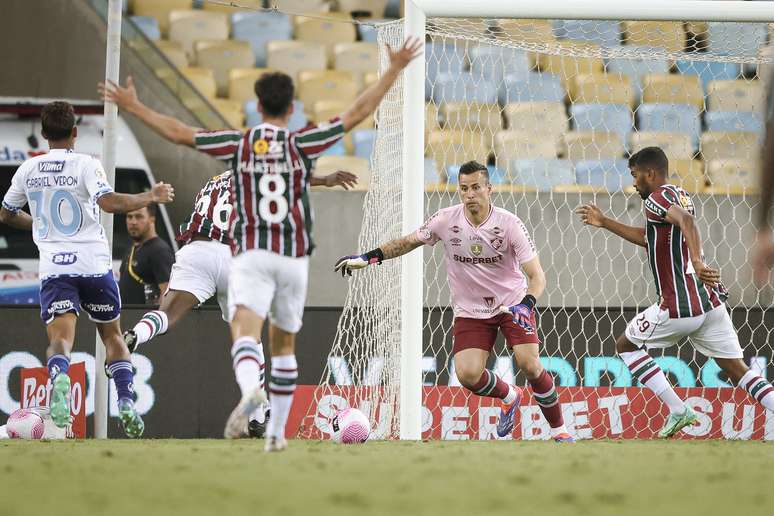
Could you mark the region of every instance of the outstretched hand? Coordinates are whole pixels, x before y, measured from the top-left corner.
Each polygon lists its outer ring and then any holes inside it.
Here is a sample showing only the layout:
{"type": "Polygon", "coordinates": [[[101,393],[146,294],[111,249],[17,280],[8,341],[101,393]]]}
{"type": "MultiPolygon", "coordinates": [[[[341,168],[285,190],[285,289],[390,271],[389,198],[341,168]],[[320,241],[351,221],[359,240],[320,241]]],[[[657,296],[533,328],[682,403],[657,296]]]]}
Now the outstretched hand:
{"type": "Polygon", "coordinates": [[[172,202],[174,199],[174,188],[170,184],[162,182],[158,182],[152,187],[151,192],[151,196],[154,203],[160,203],[162,204],[172,202]]]}
{"type": "Polygon", "coordinates": [[[391,66],[395,67],[400,70],[404,69],[411,61],[422,54],[422,49],[423,43],[419,38],[413,37],[409,37],[404,43],[400,49],[395,50],[387,44],[387,50],[391,66]]]}
{"type": "Polygon", "coordinates": [[[325,184],[327,187],[342,186],[346,191],[356,186],[358,179],[358,175],[345,171],[337,171],[326,176],[325,177],[325,184]]]}
{"type": "Polygon", "coordinates": [[[98,86],[98,92],[103,99],[116,104],[121,108],[126,108],[138,102],[139,101],[134,84],[133,79],[130,75],[126,82],[126,87],[123,87],[116,83],[108,80],[107,84],[99,81],[98,86]]]}
{"type": "Polygon", "coordinates": [[[592,203],[588,203],[579,207],[574,212],[579,215],[582,222],[587,225],[598,227],[602,227],[604,220],[604,216],[601,210],[597,206],[592,203]]]}

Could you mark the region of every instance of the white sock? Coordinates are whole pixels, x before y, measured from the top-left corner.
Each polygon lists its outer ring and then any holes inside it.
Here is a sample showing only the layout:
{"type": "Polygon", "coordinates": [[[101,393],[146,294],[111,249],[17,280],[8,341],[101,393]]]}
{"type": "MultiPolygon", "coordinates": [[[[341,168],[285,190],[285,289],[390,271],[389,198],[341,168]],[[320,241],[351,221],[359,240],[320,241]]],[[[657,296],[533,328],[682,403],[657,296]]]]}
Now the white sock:
{"type": "Polygon", "coordinates": [[[512,385],[509,385],[509,390],[507,395],[503,399],[503,403],[507,405],[509,405],[514,402],[517,397],[518,393],[518,391],[516,387],[512,385]]]}
{"type": "Polygon", "coordinates": [[[239,337],[233,344],[231,350],[232,360],[232,364],[237,382],[240,388],[243,397],[251,394],[258,388],[263,388],[264,357],[262,344],[258,343],[252,336],[239,337]]]}
{"type": "Polygon", "coordinates": [[[740,380],[738,386],[746,390],[753,398],[770,411],[774,412],[774,387],[763,378],[752,370],[748,370],[740,380]]]}
{"type": "Polygon", "coordinates": [[[670,413],[677,414],[683,413],[686,410],[684,402],[678,397],[661,369],[645,351],[637,350],[638,351],[620,353],[620,356],[631,372],[634,377],[656,394],[658,398],[668,406],[670,413]]]}
{"type": "Polygon", "coordinates": [[[269,384],[271,411],[271,417],[268,424],[267,435],[273,437],[284,438],[286,424],[292,404],[298,375],[297,368],[297,363],[295,355],[284,355],[271,357],[271,373],[269,384]]]}
{"type": "Polygon", "coordinates": [[[158,335],[164,334],[168,329],[168,318],[165,312],[159,310],[156,310],[145,313],[141,319],[133,328],[136,335],[138,345],[149,341],[158,335]]]}

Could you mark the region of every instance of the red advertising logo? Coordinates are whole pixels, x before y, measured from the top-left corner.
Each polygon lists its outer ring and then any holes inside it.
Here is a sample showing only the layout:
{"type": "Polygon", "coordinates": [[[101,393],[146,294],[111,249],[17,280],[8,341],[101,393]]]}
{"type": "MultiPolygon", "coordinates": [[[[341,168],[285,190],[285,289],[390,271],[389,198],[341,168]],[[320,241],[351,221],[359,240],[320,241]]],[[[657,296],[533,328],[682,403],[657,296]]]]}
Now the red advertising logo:
{"type": "MultiPolygon", "coordinates": [[[[49,377],[47,367],[21,369],[21,408],[41,406],[48,406],[52,386],[49,377]]],[[[71,381],[70,401],[71,407],[71,415],[73,419],[72,430],[76,438],[86,438],[86,409],[85,405],[86,385],[86,378],[85,365],[82,361],[71,365],[68,371],[71,381]]]]}

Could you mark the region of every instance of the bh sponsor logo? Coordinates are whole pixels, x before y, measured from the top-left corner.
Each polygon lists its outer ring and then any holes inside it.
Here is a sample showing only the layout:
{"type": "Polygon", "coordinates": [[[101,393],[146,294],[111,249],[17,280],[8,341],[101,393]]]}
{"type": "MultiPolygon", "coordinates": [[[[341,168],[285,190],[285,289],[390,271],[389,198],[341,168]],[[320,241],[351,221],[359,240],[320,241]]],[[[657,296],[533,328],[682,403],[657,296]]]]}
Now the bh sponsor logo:
{"type": "Polygon", "coordinates": [[[65,252],[55,253],[52,258],[52,262],[57,265],[71,265],[77,261],[77,257],[75,253],[65,252]]]}

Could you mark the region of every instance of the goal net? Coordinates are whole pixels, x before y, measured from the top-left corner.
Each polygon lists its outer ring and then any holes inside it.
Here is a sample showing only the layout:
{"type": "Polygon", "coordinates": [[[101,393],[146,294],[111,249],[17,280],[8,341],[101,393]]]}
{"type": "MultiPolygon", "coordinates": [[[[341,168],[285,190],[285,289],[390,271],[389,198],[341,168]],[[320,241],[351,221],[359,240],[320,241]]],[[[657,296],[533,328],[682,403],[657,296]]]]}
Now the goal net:
{"type": "MultiPolygon", "coordinates": [[[[584,227],[573,213],[576,206],[593,201],[607,214],[631,225],[644,225],[642,201],[632,189],[626,158],[640,148],[655,145],[664,149],[670,161],[671,180],[692,193],[707,260],[719,269],[731,296],[727,303],[745,351],[745,361],[765,377],[774,375],[769,335],[774,325],[766,297],[752,284],[748,263],[748,245],[752,240],[762,134],[769,29],[766,23],[607,21],[427,18],[425,112],[411,114],[425,129],[425,168],[425,192],[424,217],[459,201],[456,190],[458,165],[472,159],[489,164],[494,204],[520,216],[531,233],[547,276],[547,289],[538,302],[542,362],[555,378],[567,427],[578,438],[651,438],[662,424],[667,411],[632,375],[615,353],[614,341],[634,315],[658,299],[644,251],[603,230],[584,227]]],[[[329,433],[334,412],[348,405],[359,407],[372,419],[374,438],[398,438],[401,340],[401,264],[398,258],[353,274],[328,363],[301,429],[301,435],[319,437],[329,433]]],[[[422,437],[436,439],[493,439],[499,406],[493,399],[475,396],[459,386],[451,358],[453,313],[441,245],[414,251],[424,253],[422,360],[422,437]]],[[[774,438],[774,418],[728,382],[715,362],[699,355],[687,340],[672,348],[651,352],[679,393],[700,414],[700,424],[686,430],[684,437],[774,438]]],[[[364,252],[402,234],[403,83],[399,81],[379,107],[370,188],[366,196],[358,252],[364,252]]],[[[528,395],[522,403],[513,439],[548,439],[549,428],[535,401],[528,395]]],[[[500,337],[488,365],[507,382],[527,386],[500,337]]],[[[399,46],[404,38],[402,21],[378,25],[378,46],[399,46]]],[[[385,52],[381,52],[381,70],[388,64],[385,52]]]]}

